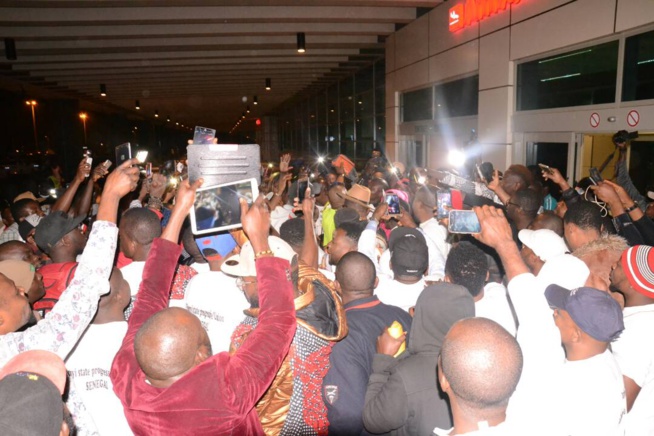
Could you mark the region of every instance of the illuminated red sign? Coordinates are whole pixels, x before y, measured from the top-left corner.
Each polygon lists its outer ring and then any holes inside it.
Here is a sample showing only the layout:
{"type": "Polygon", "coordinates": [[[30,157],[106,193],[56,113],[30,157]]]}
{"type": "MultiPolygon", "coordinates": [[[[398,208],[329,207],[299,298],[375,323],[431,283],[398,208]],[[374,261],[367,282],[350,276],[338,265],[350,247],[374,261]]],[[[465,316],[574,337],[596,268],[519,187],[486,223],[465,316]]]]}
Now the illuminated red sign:
{"type": "Polygon", "coordinates": [[[465,0],[449,9],[449,31],[454,32],[472,25],[507,9],[510,5],[520,3],[521,0],[465,0]]]}

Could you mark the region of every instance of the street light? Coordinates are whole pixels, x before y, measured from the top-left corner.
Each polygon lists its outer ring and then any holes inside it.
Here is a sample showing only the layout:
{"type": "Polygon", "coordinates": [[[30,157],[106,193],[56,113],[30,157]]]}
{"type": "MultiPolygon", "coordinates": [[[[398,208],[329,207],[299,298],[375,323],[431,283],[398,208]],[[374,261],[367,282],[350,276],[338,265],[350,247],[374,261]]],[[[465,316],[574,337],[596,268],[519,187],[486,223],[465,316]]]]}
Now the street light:
{"type": "Polygon", "coordinates": [[[87,113],[83,112],[80,112],[79,117],[82,121],[83,122],[84,140],[84,144],[86,147],[87,142],[86,125],[86,121],[88,117],[87,113]]]}
{"type": "Polygon", "coordinates": [[[33,126],[33,132],[34,136],[35,148],[38,152],[39,148],[38,145],[37,132],[35,116],[35,106],[37,105],[37,101],[35,100],[28,100],[27,99],[26,104],[31,107],[33,126]]]}

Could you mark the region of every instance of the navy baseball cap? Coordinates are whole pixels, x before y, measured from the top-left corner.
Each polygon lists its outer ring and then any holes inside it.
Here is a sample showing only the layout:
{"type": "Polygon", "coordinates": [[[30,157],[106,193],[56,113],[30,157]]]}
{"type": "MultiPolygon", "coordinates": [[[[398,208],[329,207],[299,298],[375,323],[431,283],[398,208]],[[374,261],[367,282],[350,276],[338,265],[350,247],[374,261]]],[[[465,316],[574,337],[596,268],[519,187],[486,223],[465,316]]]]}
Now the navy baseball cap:
{"type": "Polygon", "coordinates": [[[405,227],[396,227],[391,231],[389,241],[389,248],[391,255],[391,261],[393,272],[397,275],[421,277],[429,265],[428,247],[424,236],[419,230],[405,227]]]}
{"type": "Polygon", "coordinates": [[[552,283],[545,291],[545,295],[550,307],[565,310],[580,329],[595,339],[602,342],[610,342],[618,337],[624,328],[622,308],[607,292],[588,287],[582,287],[570,290],[552,283]]]}

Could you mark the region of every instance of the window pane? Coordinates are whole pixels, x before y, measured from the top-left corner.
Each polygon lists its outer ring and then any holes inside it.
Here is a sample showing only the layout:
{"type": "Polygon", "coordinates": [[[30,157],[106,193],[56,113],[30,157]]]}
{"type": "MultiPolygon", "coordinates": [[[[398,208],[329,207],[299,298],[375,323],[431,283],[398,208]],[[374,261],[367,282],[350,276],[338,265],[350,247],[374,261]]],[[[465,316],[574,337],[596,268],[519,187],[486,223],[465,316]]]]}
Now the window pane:
{"type": "Polygon", "coordinates": [[[654,99],[654,31],[636,35],[626,39],[622,98],[623,101],[629,101],[649,99],[654,99]]]}
{"type": "Polygon", "coordinates": [[[433,119],[432,114],[432,87],[402,94],[402,120],[406,122],[424,120],[429,120],[433,119]]]}
{"type": "Polygon", "coordinates": [[[355,86],[356,90],[355,91],[357,94],[363,92],[373,89],[373,65],[367,68],[356,74],[355,79],[355,86]]]}
{"type": "Polygon", "coordinates": [[[614,102],[616,86],[618,50],[618,40],[603,44],[560,54],[543,59],[525,63],[518,66],[517,110],[525,110],[590,105],[614,102]]]}
{"type": "Polygon", "coordinates": [[[339,104],[338,97],[338,85],[336,84],[331,86],[328,90],[327,94],[328,114],[327,113],[328,119],[328,124],[338,123],[338,108],[339,104]]]}
{"type": "Polygon", "coordinates": [[[361,94],[356,97],[355,114],[357,117],[370,116],[374,115],[373,108],[373,91],[371,90],[362,94],[361,94]]]}
{"type": "Polygon", "coordinates": [[[435,86],[435,100],[436,118],[445,118],[476,115],[478,112],[478,95],[479,75],[470,77],[435,86]]]}
{"type": "Polygon", "coordinates": [[[363,140],[370,140],[374,139],[374,117],[366,117],[364,118],[356,118],[356,127],[357,139],[358,141],[363,140]]]}
{"type": "Polygon", "coordinates": [[[385,114],[385,91],[384,87],[379,87],[375,89],[375,113],[381,115],[385,114]]]}
{"type": "Polygon", "coordinates": [[[340,127],[340,135],[342,141],[349,140],[354,140],[354,124],[351,120],[347,122],[341,122],[340,127]]]}
{"type": "Polygon", "coordinates": [[[317,120],[319,124],[324,124],[326,121],[327,112],[326,109],[326,94],[323,90],[317,97],[317,120]]]}
{"type": "Polygon", "coordinates": [[[379,117],[376,117],[376,134],[375,138],[377,143],[384,144],[385,142],[385,117],[381,116],[377,116],[379,117]]]}

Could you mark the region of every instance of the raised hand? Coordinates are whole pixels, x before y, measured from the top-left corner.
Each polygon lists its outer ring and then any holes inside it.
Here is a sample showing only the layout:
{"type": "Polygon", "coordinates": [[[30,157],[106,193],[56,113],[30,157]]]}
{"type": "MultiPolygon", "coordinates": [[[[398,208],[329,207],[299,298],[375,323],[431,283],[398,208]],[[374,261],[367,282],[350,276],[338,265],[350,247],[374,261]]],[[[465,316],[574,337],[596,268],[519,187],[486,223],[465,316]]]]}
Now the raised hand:
{"type": "Polygon", "coordinates": [[[476,239],[493,248],[497,248],[506,243],[514,243],[510,226],[502,210],[490,206],[474,207],[481,227],[481,232],[473,235],[476,239]]]}
{"type": "Polygon", "coordinates": [[[123,196],[137,188],[140,174],[140,169],[135,165],[139,162],[134,158],[124,162],[113,171],[107,178],[103,191],[97,217],[98,221],[106,221],[115,223],[117,220],[117,210],[119,201],[123,196]]]}
{"type": "Polygon", "coordinates": [[[124,162],[113,171],[107,178],[103,192],[103,197],[111,195],[116,197],[119,199],[128,193],[134,190],[137,186],[140,174],[139,168],[137,167],[138,161],[135,157],[124,162]]]}
{"type": "Polygon", "coordinates": [[[240,198],[241,214],[241,221],[243,228],[251,243],[255,253],[263,251],[269,250],[268,239],[270,224],[270,212],[264,197],[261,194],[249,208],[245,199],[240,198]]]}
{"type": "Polygon", "coordinates": [[[305,219],[310,219],[310,221],[313,221],[313,216],[315,204],[315,198],[311,194],[311,189],[309,185],[306,190],[304,199],[301,205],[302,211],[305,219]]]}
{"type": "Polygon", "coordinates": [[[387,210],[388,212],[388,204],[384,202],[381,202],[376,208],[373,213],[372,219],[378,222],[380,222],[384,219],[388,219],[387,210]]]}
{"type": "Polygon", "coordinates": [[[289,153],[287,153],[280,156],[280,172],[282,173],[286,173],[290,171],[294,167],[290,166],[289,167],[291,156],[289,153]]]}
{"type": "Polygon", "coordinates": [[[178,211],[182,213],[186,216],[193,205],[195,201],[196,190],[201,187],[203,183],[203,179],[200,178],[192,184],[190,184],[188,179],[182,181],[178,186],[175,198],[175,205],[172,212],[178,211]]]}
{"type": "Polygon", "coordinates": [[[100,164],[94,168],[91,174],[92,176],[92,181],[95,182],[97,181],[108,174],[108,171],[104,164],[100,164]]]}
{"type": "Polygon", "coordinates": [[[550,171],[542,171],[542,175],[545,180],[550,180],[560,186],[564,190],[569,188],[568,182],[566,180],[562,175],[558,169],[550,167],[550,171]],[[565,185],[568,188],[564,188],[565,185]]]}
{"type": "Polygon", "coordinates": [[[166,188],[167,183],[167,179],[165,175],[158,173],[153,174],[149,188],[150,194],[152,197],[161,198],[166,188]]]}
{"type": "Polygon", "coordinates": [[[499,170],[495,169],[493,173],[493,176],[491,181],[490,182],[489,180],[487,185],[489,189],[495,192],[500,186],[499,170]]]}
{"type": "Polygon", "coordinates": [[[82,183],[89,174],[91,170],[91,165],[87,164],[86,157],[84,157],[80,162],[78,165],[74,180],[74,181],[78,183],[82,183]]]}

